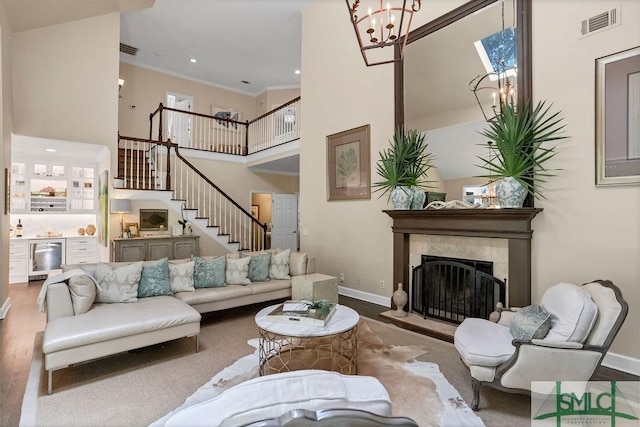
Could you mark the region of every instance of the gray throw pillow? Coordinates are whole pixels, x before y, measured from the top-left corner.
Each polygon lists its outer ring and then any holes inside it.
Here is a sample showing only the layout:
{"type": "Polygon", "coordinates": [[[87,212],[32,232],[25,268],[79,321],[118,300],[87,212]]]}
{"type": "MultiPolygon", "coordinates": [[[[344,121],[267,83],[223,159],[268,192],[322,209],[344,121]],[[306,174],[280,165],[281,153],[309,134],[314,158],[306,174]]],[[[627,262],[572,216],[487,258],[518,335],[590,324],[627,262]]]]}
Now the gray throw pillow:
{"type": "Polygon", "coordinates": [[[91,308],[96,298],[96,289],[95,284],[91,278],[87,275],[77,275],[79,276],[74,276],[69,279],[68,284],[71,296],[74,313],[76,315],[84,314],[91,308]]]}
{"type": "Polygon", "coordinates": [[[107,263],[98,263],[96,270],[96,278],[98,285],[96,298],[96,302],[107,303],[132,302],[137,301],[137,290],[141,275],[143,265],[142,261],[117,268],[107,263]]]}
{"type": "Polygon", "coordinates": [[[269,277],[272,279],[290,279],[289,271],[289,261],[291,250],[287,249],[272,256],[269,271],[269,277]]]}
{"type": "Polygon", "coordinates": [[[142,270],[140,282],[138,288],[138,297],[140,298],[165,295],[172,295],[169,273],[168,262],[168,258],[163,258],[157,261],[149,263],[145,263],[142,270]]]}
{"type": "MultiPolygon", "coordinates": [[[[255,281],[260,282],[269,280],[269,268],[271,260],[271,253],[260,253],[250,255],[250,259],[248,275],[249,280],[253,282],[255,281]]],[[[249,256],[241,253],[241,257],[247,257],[249,256]]]]}
{"type": "Polygon", "coordinates": [[[240,258],[238,259],[228,259],[226,269],[226,283],[229,285],[245,285],[252,284],[248,277],[249,265],[251,258],[240,258]]]}
{"type": "Polygon", "coordinates": [[[510,332],[514,338],[527,340],[534,339],[541,339],[545,337],[551,328],[551,318],[550,314],[543,311],[537,303],[523,308],[516,313],[512,319],[510,325],[510,332]]]}
{"type": "Polygon", "coordinates": [[[193,277],[194,275],[194,284],[195,288],[199,288],[220,287],[225,286],[225,275],[226,257],[223,255],[209,260],[196,256],[192,255],[191,260],[195,261],[193,277]]]}
{"type": "Polygon", "coordinates": [[[193,273],[194,271],[195,261],[190,261],[185,263],[169,263],[169,271],[171,287],[171,291],[175,293],[180,292],[195,292],[193,273]]]}

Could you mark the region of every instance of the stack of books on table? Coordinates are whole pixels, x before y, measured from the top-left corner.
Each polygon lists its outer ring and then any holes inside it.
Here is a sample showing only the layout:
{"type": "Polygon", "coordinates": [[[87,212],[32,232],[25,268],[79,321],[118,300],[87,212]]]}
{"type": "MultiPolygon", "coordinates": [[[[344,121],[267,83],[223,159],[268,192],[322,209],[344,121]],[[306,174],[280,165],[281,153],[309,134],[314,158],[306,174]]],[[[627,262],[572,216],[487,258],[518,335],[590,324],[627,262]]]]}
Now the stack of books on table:
{"type": "Polygon", "coordinates": [[[327,302],[325,308],[315,309],[309,309],[310,301],[300,300],[302,301],[286,301],[278,306],[266,316],[267,320],[276,323],[296,324],[314,326],[324,327],[330,319],[335,311],[335,304],[327,302]]]}

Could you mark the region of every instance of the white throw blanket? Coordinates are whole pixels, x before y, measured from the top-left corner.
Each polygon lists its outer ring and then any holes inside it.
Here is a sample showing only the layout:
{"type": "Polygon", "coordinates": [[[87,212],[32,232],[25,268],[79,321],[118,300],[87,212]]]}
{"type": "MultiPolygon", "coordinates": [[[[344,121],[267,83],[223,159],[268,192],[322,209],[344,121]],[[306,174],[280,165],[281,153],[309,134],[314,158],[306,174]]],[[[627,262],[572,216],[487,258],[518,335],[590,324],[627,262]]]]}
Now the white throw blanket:
{"type": "Polygon", "coordinates": [[[99,290],[100,288],[95,278],[91,276],[81,269],[73,269],[58,275],[52,277],[48,277],[43,284],[40,292],[37,299],[37,306],[39,312],[46,312],[46,294],[48,286],[56,283],[65,282],[72,277],[76,276],[85,275],[91,279],[99,290]]]}

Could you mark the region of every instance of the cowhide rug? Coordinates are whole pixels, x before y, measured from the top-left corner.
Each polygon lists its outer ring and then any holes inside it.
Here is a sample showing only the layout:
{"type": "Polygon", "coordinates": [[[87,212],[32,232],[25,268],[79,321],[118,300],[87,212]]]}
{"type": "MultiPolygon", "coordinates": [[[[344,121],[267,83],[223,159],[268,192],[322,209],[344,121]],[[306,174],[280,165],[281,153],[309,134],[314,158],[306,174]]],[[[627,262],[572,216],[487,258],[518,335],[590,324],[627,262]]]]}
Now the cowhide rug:
{"type": "MultiPolygon", "coordinates": [[[[370,329],[365,320],[361,320],[358,327],[358,375],[372,376],[377,378],[388,391],[393,405],[393,415],[411,417],[421,426],[444,426],[449,427],[484,426],[482,420],[475,415],[452,385],[446,380],[436,364],[414,360],[428,352],[427,347],[417,346],[388,346],[370,329]]],[[[217,374],[193,394],[185,400],[184,404],[151,425],[154,427],[160,427],[174,414],[185,408],[217,396],[225,390],[244,381],[258,376],[258,355],[257,350],[253,354],[243,357],[217,374]]],[[[254,339],[248,343],[257,348],[258,340],[254,339]]]]}

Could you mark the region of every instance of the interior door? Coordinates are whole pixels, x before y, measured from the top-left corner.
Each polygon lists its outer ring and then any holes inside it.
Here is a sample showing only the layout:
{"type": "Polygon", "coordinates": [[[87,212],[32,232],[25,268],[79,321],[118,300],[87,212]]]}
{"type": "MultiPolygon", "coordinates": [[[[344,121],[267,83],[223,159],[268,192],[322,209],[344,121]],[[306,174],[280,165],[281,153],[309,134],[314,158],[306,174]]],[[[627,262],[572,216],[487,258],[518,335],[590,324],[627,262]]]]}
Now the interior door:
{"type": "Polygon", "coordinates": [[[297,195],[291,194],[274,194],[272,198],[272,219],[271,242],[271,247],[285,249],[289,248],[293,251],[298,250],[298,199],[297,195]]]}
{"type": "MultiPolygon", "coordinates": [[[[171,112],[171,126],[173,137],[172,141],[182,147],[191,147],[191,140],[190,123],[191,119],[189,115],[171,112]]],[[[185,111],[191,111],[191,102],[189,99],[175,102],[173,108],[185,111]]]]}

